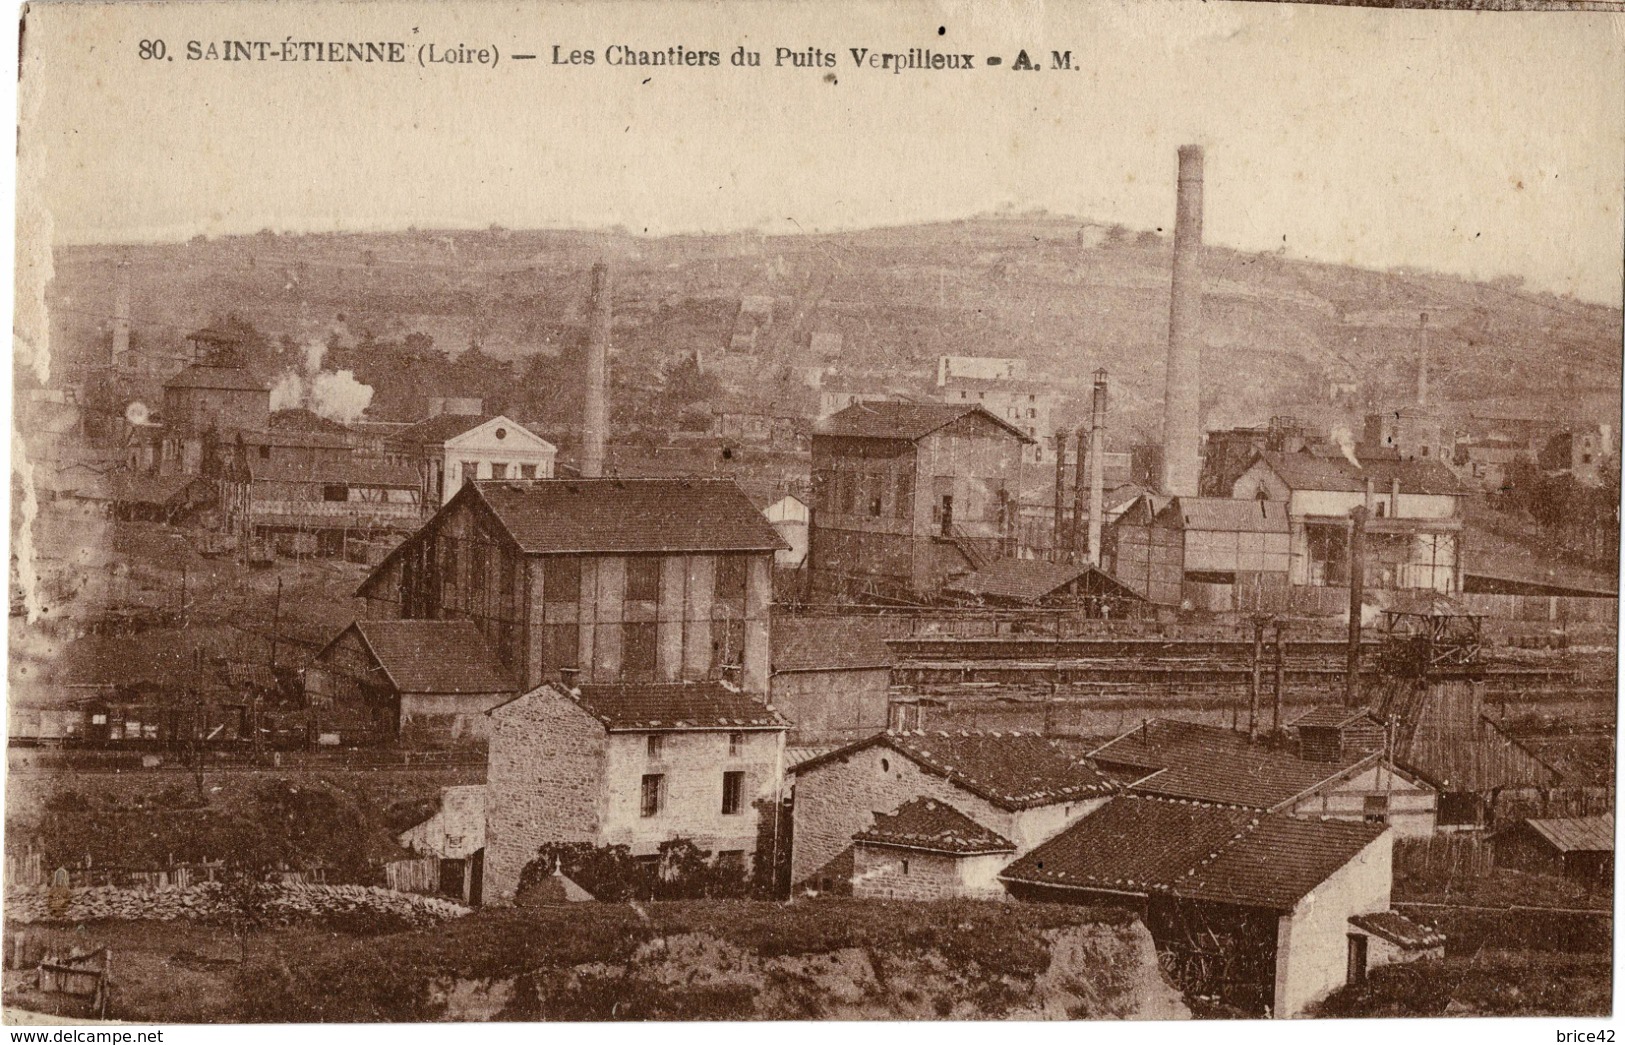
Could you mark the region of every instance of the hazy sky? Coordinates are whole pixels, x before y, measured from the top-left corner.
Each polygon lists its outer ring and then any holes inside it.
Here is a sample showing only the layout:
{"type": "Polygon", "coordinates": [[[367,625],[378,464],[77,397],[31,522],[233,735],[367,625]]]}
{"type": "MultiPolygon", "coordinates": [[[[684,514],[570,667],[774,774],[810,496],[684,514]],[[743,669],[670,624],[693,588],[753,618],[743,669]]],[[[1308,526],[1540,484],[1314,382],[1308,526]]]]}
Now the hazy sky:
{"type": "Polygon", "coordinates": [[[1522,274],[1530,285],[1617,304],[1620,300],[1625,151],[1625,20],[1610,15],[1376,11],[1245,3],[960,4],[467,4],[427,9],[386,4],[37,5],[28,24],[20,185],[41,193],[58,243],[237,232],[502,225],[516,227],[623,225],[635,231],[816,230],[953,218],[1013,204],[1149,227],[1172,225],[1176,146],[1189,140],[1207,146],[1206,228],[1209,242],[1366,266],[1413,265],[1475,276],[1522,274]],[[185,61],[186,40],[281,39],[388,40],[493,46],[504,56],[495,67],[185,61]],[[897,74],[853,67],[849,49],[971,51],[976,71],[897,74]],[[604,55],[611,43],[656,50],[676,45],[722,52],[722,69],[609,67],[604,55]],[[1021,46],[1047,65],[1050,49],[1069,49],[1078,71],[1011,72],[1007,64],[1021,46]],[[835,68],[771,68],[775,46],[836,52],[835,68]],[[597,52],[593,67],[567,69],[548,62],[553,45],[597,52]],[[739,44],[764,52],[764,69],[735,71],[726,57],[739,44]],[[138,61],[140,40],[163,39],[174,61],[138,61]],[[1005,68],[981,68],[988,53],[1005,56],[1005,68]]]}

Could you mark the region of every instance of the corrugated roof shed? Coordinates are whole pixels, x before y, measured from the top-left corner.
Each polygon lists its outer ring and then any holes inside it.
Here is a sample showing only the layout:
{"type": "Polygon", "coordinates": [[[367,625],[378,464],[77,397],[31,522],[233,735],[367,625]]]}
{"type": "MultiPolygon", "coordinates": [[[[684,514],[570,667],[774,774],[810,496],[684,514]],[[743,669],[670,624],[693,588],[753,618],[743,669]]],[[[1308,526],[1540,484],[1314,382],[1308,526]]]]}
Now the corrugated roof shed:
{"type": "Polygon", "coordinates": [[[1161,513],[1176,525],[1188,530],[1232,532],[1269,532],[1286,533],[1291,530],[1285,503],[1231,498],[1203,497],[1177,497],[1161,513]]]}
{"type": "Polygon", "coordinates": [[[851,744],[797,765],[797,773],[804,773],[820,765],[881,744],[905,756],[925,770],[946,779],[1001,808],[1011,811],[1113,793],[1119,786],[1090,763],[1074,759],[1053,742],[1037,734],[1009,733],[888,732],[851,744]]]}
{"type": "Polygon", "coordinates": [[[789,724],[771,706],[723,682],[703,682],[599,685],[586,685],[565,693],[612,731],[721,730],[752,728],[785,729],[789,724]]]}
{"type": "Polygon", "coordinates": [[[397,691],[409,694],[469,694],[513,692],[514,683],[474,623],[466,620],[372,620],[355,622],[354,627],[397,691]]]}
{"type": "Polygon", "coordinates": [[[771,672],[854,670],[892,667],[894,658],[886,643],[877,636],[872,626],[861,620],[831,617],[780,617],[773,620],[771,672]]]}
{"type": "Polygon", "coordinates": [[[732,480],[680,479],[557,479],[517,483],[486,481],[469,484],[526,554],[774,551],[789,547],[732,480]]]}
{"type": "Polygon", "coordinates": [[[1363,765],[1380,759],[1380,752],[1359,753],[1338,762],[1307,762],[1289,750],[1278,750],[1222,727],[1172,720],[1152,720],[1090,753],[1105,768],[1141,769],[1147,778],[1134,783],[1133,789],[1141,793],[1245,806],[1263,810],[1272,810],[1363,765]]]}
{"type": "Polygon", "coordinates": [[[1612,852],[1614,848],[1613,818],[1607,814],[1574,818],[1528,819],[1529,826],[1563,853],[1576,852],[1612,852]]]}
{"type": "Polygon", "coordinates": [[[1019,429],[976,404],[926,404],[891,401],[877,401],[854,404],[825,419],[814,432],[818,435],[852,438],[868,438],[917,441],[969,415],[977,415],[1003,428],[1026,444],[1034,441],[1019,429]]]}
{"type": "Polygon", "coordinates": [[[855,841],[959,855],[973,855],[1016,851],[1014,844],[952,806],[934,799],[921,797],[906,802],[891,813],[875,813],[873,826],[853,835],[855,841]]]}
{"type": "Polygon", "coordinates": [[[1354,822],[1310,820],[1215,805],[1138,796],[1121,796],[1011,864],[1000,876],[1008,881],[1145,895],[1160,894],[1281,911],[1288,910],[1381,835],[1386,827],[1354,822]]]}

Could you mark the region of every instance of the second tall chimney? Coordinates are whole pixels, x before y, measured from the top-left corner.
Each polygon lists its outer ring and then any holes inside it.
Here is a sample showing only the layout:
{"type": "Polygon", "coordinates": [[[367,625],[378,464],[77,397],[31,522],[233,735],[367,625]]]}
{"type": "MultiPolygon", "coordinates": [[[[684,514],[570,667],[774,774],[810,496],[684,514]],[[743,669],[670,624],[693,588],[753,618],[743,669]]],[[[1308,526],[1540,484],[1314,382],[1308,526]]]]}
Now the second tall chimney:
{"type": "Polygon", "coordinates": [[[1102,537],[1104,514],[1104,437],[1107,407],[1107,371],[1098,368],[1094,374],[1090,435],[1089,460],[1089,515],[1087,552],[1089,565],[1101,566],[1102,537]]]}
{"type": "Polygon", "coordinates": [[[110,364],[115,368],[129,367],[133,361],[129,359],[130,343],[131,281],[130,264],[127,259],[117,262],[113,336],[110,364]]]}
{"type": "Polygon", "coordinates": [[[1163,448],[1162,493],[1171,496],[1197,496],[1198,491],[1200,432],[1200,343],[1198,334],[1202,304],[1201,276],[1203,157],[1201,145],[1184,145],[1178,149],[1178,186],[1170,308],[1163,448]]]}
{"type": "Polygon", "coordinates": [[[597,478],[603,475],[606,433],[608,420],[607,387],[608,356],[612,317],[612,280],[608,267],[601,262],[592,267],[591,277],[590,319],[586,357],[587,366],[580,473],[585,478],[597,478]]]}

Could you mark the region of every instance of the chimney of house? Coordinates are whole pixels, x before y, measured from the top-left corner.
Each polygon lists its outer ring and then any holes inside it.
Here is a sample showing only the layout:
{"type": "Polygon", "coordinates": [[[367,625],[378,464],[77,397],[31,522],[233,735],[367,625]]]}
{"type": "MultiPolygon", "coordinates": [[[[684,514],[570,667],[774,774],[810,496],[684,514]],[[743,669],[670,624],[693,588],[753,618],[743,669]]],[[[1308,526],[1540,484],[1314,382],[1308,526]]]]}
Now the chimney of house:
{"type": "Polygon", "coordinates": [[[112,367],[129,366],[131,293],[131,281],[130,264],[127,259],[117,262],[113,337],[110,363],[112,367]]]}
{"type": "Polygon", "coordinates": [[[1370,476],[1366,476],[1364,483],[1364,506],[1367,513],[1374,512],[1374,479],[1370,476]]]}
{"type": "Polygon", "coordinates": [[[580,682],[581,670],[576,667],[560,667],[559,672],[559,682],[566,690],[573,690],[577,688],[580,682]]]}
{"type": "Polygon", "coordinates": [[[1087,560],[1090,565],[1099,567],[1101,563],[1101,552],[1103,517],[1103,474],[1104,436],[1108,394],[1107,370],[1098,368],[1094,373],[1089,454],[1089,514],[1087,560]]]}
{"type": "Polygon", "coordinates": [[[587,367],[580,471],[583,478],[599,478],[603,473],[608,414],[607,399],[608,354],[612,317],[612,281],[610,271],[604,263],[596,263],[591,272],[590,322],[587,347],[587,367]]]}
{"type": "Polygon", "coordinates": [[[1198,491],[1200,426],[1200,344],[1198,335],[1202,297],[1201,278],[1203,151],[1199,145],[1184,145],[1178,149],[1178,182],[1167,362],[1161,492],[1170,496],[1197,496],[1198,491]]]}
{"type": "Polygon", "coordinates": [[[1392,479],[1391,484],[1390,502],[1388,511],[1389,517],[1398,517],[1398,499],[1400,495],[1400,480],[1397,476],[1392,479]]]}

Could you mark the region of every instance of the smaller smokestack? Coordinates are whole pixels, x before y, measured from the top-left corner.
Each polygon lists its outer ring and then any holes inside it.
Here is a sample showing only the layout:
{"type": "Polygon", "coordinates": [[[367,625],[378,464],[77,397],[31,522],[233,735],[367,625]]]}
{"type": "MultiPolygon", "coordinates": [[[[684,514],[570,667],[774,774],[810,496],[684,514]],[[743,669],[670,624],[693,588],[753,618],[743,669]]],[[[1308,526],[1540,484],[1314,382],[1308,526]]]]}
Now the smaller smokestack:
{"type": "Polygon", "coordinates": [[[1370,476],[1366,476],[1364,486],[1364,504],[1365,510],[1369,513],[1374,511],[1374,479],[1370,476]]]}
{"type": "Polygon", "coordinates": [[[1094,374],[1089,455],[1089,502],[1088,561],[1090,565],[1098,567],[1101,563],[1103,516],[1103,467],[1105,423],[1108,406],[1108,382],[1106,369],[1097,369],[1094,374]]]}
{"type": "Polygon", "coordinates": [[[1081,425],[1077,431],[1073,489],[1072,529],[1070,535],[1068,561],[1074,562],[1085,553],[1086,516],[1085,489],[1086,477],[1088,429],[1081,425]]]}
{"type": "Polygon", "coordinates": [[[129,365],[130,334],[131,290],[130,262],[122,259],[117,263],[113,337],[110,364],[116,368],[129,365]]]}
{"type": "Polygon", "coordinates": [[[608,416],[607,397],[608,354],[612,320],[612,281],[610,271],[604,263],[593,265],[591,277],[590,320],[586,358],[587,367],[582,450],[580,472],[585,479],[602,477],[608,416]]]}
{"type": "Polygon", "coordinates": [[[1069,433],[1064,428],[1056,431],[1054,438],[1056,462],[1053,501],[1054,515],[1051,561],[1062,562],[1068,558],[1064,547],[1066,536],[1064,523],[1065,473],[1069,433]]]}

